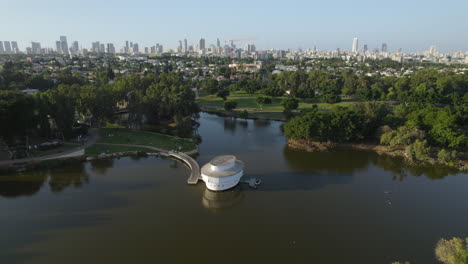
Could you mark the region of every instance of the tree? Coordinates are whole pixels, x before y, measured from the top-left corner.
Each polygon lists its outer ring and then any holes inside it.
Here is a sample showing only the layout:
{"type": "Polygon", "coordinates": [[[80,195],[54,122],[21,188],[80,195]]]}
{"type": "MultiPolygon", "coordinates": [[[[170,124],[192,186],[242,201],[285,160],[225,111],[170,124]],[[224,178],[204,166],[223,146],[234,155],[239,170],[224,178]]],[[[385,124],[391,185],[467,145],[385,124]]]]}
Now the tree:
{"type": "Polygon", "coordinates": [[[245,110],[241,112],[240,111],[239,116],[240,118],[247,119],[249,115],[247,111],[248,110],[245,110]]]}
{"type": "Polygon", "coordinates": [[[286,97],[281,103],[285,110],[293,110],[298,108],[299,104],[299,100],[294,97],[286,97]]]}
{"type": "Polygon", "coordinates": [[[438,242],[436,247],[435,252],[437,259],[445,264],[468,264],[468,238],[464,241],[460,238],[453,238],[450,240],[442,239],[438,242]]]}
{"type": "Polygon", "coordinates": [[[237,103],[236,101],[228,100],[224,102],[224,109],[227,111],[231,111],[237,107],[237,103]]]}
{"type": "Polygon", "coordinates": [[[324,94],[326,95],[322,96],[322,101],[326,103],[332,104],[341,102],[341,97],[339,95],[335,94],[324,94]]]}
{"type": "Polygon", "coordinates": [[[258,96],[255,101],[256,101],[256,102],[262,109],[264,104],[271,104],[272,102],[271,98],[268,97],[258,96]]]}
{"type": "Polygon", "coordinates": [[[225,89],[221,89],[223,90],[219,90],[217,93],[217,97],[220,97],[224,100],[222,101],[226,101],[228,95],[229,97],[230,93],[229,90],[225,89]]]}

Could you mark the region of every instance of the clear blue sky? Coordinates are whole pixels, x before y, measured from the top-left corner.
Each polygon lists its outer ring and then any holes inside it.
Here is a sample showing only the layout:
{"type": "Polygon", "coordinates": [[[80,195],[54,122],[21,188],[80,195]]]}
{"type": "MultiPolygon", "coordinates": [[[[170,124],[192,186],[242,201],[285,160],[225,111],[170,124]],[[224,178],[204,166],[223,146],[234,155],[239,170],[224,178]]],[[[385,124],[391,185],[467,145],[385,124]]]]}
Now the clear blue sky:
{"type": "Polygon", "coordinates": [[[443,1],[427,0],[305,0],[276,1],[252,0],[224,1],[202,0],[197,1],[121,0],[108,1],[96,0],[0,0],[0,40],[18,40],[21,50],[32,41],[39,41],[44,46],[53,47],[60,35],[67,35],[69,43],[77,39],[82,47],[89,47],[92,41],[113,42],[119,50],[125,40],[136,42],[142,47],[161,43],[167,48],[176,48],[179,39],[188,38],[190,44],[203,37],[207,40],[207,44],[214,44],[218,36],[222,41],[226,39],[254,37],[260,39],[255,42],[257,49],[284,48],[313,48],[315,44],[319,50],[330,50],[338,48],[349,50],[354,36],[359,37],[359,45],[368,44],[369,48],[379,47],[385,41],[391,51],[401,47],[405,51],[418,51],[427,50],[431,44],[437,45],[441,51],[449,51],[468,50],[468,0],[447,0],[443,1]]]}

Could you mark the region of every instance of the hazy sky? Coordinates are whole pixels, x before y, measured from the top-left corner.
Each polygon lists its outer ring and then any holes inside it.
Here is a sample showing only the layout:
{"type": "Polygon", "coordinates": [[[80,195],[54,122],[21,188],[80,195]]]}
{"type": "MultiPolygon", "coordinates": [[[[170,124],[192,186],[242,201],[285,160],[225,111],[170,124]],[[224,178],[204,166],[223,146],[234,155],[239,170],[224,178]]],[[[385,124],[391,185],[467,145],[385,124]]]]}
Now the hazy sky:
{"type": "Polygon", "coordinates": [[[93,41],[104,43],[113,42],[118,50],[123,46],[125,39],[139,43],[140,48],[161,43],[167,48],[176,48],[179,39],[187,38],[193,45],[203,36],[209,45],[215,43],[216,39],[259,38],[255,43],[258,49],[283,48],[302,49],[313,48],[315,44],[319,50],[329,50],[339,48],[347,50],[351,49],[352,37],[358,37],[360,49],[364,43],[372,49],[386,42],[391,51],[401,47],[405,51],[418,51],[427,50],[430,45],[437,45],[441,51],[468,50],[468,0],[447,0],[443,1],[425,0],[299,0],[277,1],[250,0],[226,1],[201,0],[197,1],[121,0],[108,1],[96,0],[78,0],[74,1],[56,0],[0,0],[0,40],[17,40],[22,50],[33,41],[41,42],[43,47],[55,47],[55,42],[61,34],[67,36],[69,44],[77,39],[82,47],[90,47],[93,41]]]}

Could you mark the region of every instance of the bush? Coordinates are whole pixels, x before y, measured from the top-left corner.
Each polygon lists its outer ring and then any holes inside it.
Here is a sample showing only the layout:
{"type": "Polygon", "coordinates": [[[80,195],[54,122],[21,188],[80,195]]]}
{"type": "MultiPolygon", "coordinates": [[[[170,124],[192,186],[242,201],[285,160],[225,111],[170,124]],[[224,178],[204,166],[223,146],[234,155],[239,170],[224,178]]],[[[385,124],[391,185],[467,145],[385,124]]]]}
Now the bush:
{"type": "Polygon", "coordinates": [[[456,151],[452,151],[444,149],[441,149],[438,153],[437,158],[438,156],[438,161],[444,164],[447,164],[457,159],[457,153],[456,151]]]}
{"type": "Polygon", "coordinates": [[[468,264],[468,238],[464,241],[460,238],[452,238],[451,240],[441,239],[437,244],[435,251],[436,256],[438,260],[446,264],[468,264]]]}
{"type": "Polygon", "coordinates": [[[293,97],[289,97],[285,99],[284,99],[281,103],[285,110],[293,110],[298,108],[299,104],[299,100],[293,97]]]}
{"type": "Polygon", "coordinates": [[[221,91],[220,89],[217,93],[217,97],[220,97],[225,101],[230,94],[229,90],[223,89],[221,91]]]}
{"type": "Polygon", "coordinates": [[[227,111],[231,111],[237,107],[237,102],[230,100],[228,100],[224,102],[224,109],[227,111]]]}
{"type": "Polygon", "coordinates": [[[409,145],[406,149],[406,153],[407,155],[411,160],[426,161],[431,157],[429,156],[431,147],[427,145],[427,140],[421,141],[418,138],[413,144],[409,145]]]}
{"type": "Polygon", "coordinates": [[[239,116],[240,118],[247,119],[249,115],[247,111],[245,110],[241,112],[240,111],[239,116]]]}
{"type": "Polygon", "coordinates": [[[322,101],[326,103],[332,104],[341,102],[341,97],[339,95],[335,94],[326,94],[322,97],[322,101]]]}

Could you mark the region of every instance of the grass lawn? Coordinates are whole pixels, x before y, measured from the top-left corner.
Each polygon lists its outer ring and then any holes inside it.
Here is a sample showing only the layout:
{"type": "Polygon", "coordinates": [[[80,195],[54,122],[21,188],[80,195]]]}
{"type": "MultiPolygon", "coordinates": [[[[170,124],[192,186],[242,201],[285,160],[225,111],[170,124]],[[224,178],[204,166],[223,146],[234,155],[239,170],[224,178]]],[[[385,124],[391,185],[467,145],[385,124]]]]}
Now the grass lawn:
{"type": "MultiPolygon", "coordinates": [[[[261,110],[267,112],[283,111],[284,109],[280,104],[285,97],[272,97],[272,104],[267,104],[263,106],[263,108],[256,104],[255,100],[257,96],[265,96],[264,94],[256,93],[252,95],[241,91],[231,92],[231,95],[227,97],[227,100],[232,100],[237,102],[237,109],[256,110],[261,110]]],[[[335,106],[349,106],[360,100],[353,98],[345,98],[342,102],[334,104],[321,103],[319,99],[307,100],[301,100],[298,109],[311,109],[314,104],[316,104],[320,110],[328,110],[335,106]]],[[[198,104],[207,106],[223,108],[224,102],[221,98],[214,95],[206,95],[200,97],[196,100],[198,104]]]]}
{"type": "Polygon", "coordinates": [[[128,129],[104,128],[99,130],[100,136],[98,143],[122,144],[141,145],[150,146],[167,150],[173,150],[177,148],[181,147],[181,151],[188,151],[192,150],[196,148],[196,143],[191,139],[187,139],[164,135],[150,132],[142,131],[133,131],[128,129]]]}
{"type": "Polygon", "coordinates": [[[146,148],[140,147],[133,147],[121,146],[101,145],[94,145],[85,149],[85,155],[98,155],[102,153],[107,153],[107,154],[119,152],[137,151],[148,152],[155,152],[151,150],[146,148]]]}

